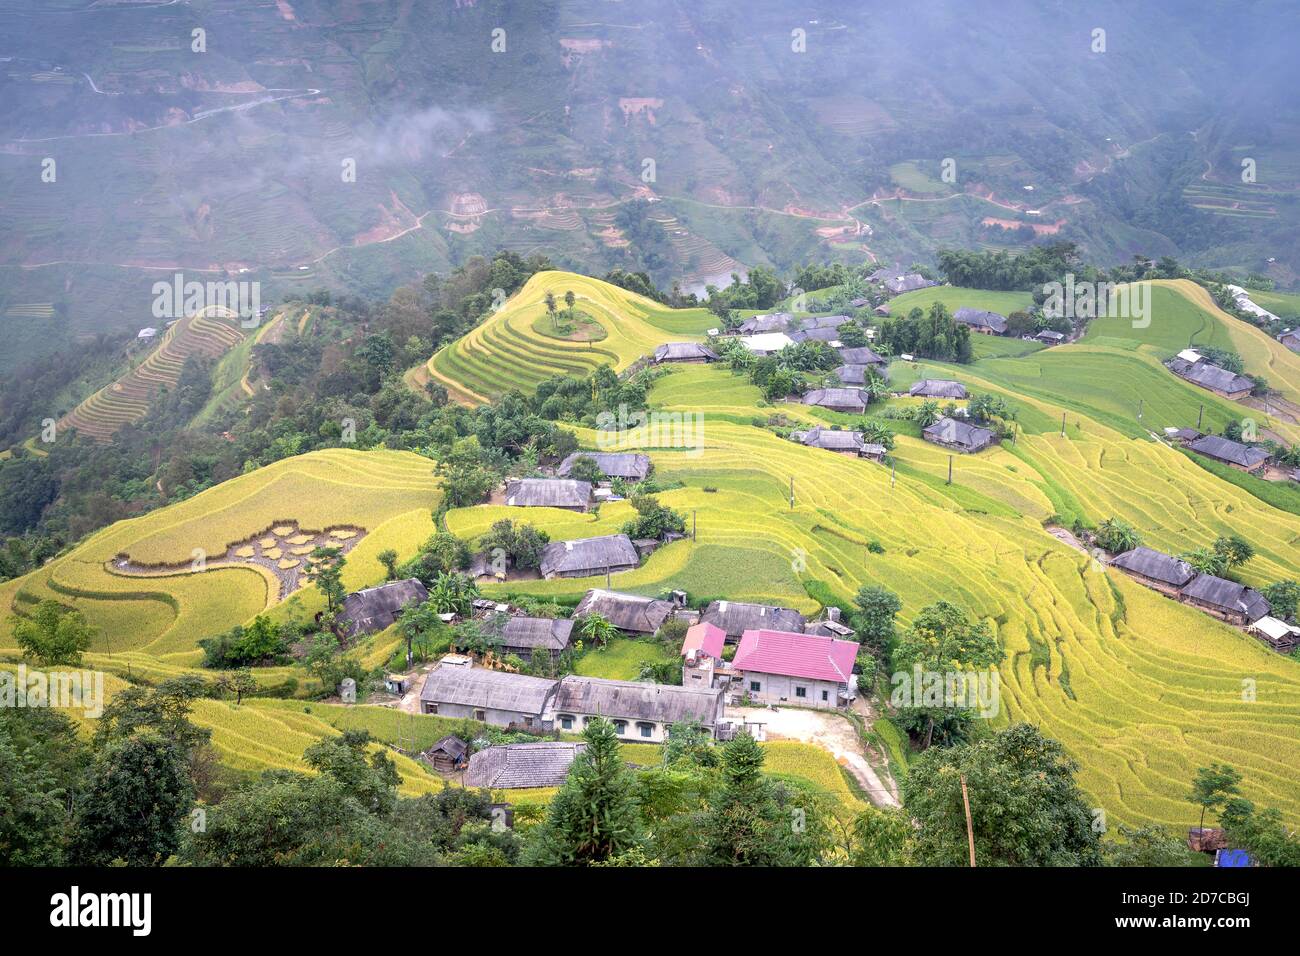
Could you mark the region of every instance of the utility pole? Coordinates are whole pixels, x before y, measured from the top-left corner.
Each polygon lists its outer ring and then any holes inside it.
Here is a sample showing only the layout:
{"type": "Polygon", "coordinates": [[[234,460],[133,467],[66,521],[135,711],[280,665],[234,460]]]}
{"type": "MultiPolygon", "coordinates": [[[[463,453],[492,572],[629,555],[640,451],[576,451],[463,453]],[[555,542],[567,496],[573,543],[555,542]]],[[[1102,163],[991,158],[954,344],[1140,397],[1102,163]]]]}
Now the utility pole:
{"type": "Polygon", "coordinates": [[[795,504],[794,483],[794,479],[792,475],[790,478],[790,487],[789,494],[790,508],[793,509],[795,504]]]}
{"type": "Polygon", "coordinates": [[[953,471],[953,457],[950,453],[948,463],[948,475],[947,484],[950,485],[952,484],[953,471]]]}
{"type": "Polygon", "coordinates": [[[965,775],[961,774],[960,779],[965,815],[969,849],[970,867],[976,867],[975,850],[970,805],[965,775]]]}
{"type": "Polygon", "coordinates": [[[896,479],[896,464],[891,458],[891,476],[890,485],[891,489],[894,487],[896,479]]]}
{"type": "Polygon", "coordinates": [[[692,511],[692,541],[697,542],[697,512],[694,508],[692,511]]]}
{"type": "Polygon", "coordinates": [[[1203,419],[1204,408],[1204,404],[1200,404],[1200,409],[1198,415],[1198,421],[1197,430],[1200,431],[1202,427],[1203,419]]]}
{"type": "Polygon", "coordinates": [[[1066,435],[1066,414],[1064,411],[1062,414],[1061,432],[1061,436],[1063,439],[1066,435]]]}
{"type": "Polygon", "coordinates": [[[607,564],[606,571],[606,579],[607,589],[611,588],[611,574],[609,566],[607,564]]]}
{"type": "Polygon", "coordinates": [[[1143,419],[1144,399],[1140,398],[1139,403],[1138,418],[1143,419]]]}

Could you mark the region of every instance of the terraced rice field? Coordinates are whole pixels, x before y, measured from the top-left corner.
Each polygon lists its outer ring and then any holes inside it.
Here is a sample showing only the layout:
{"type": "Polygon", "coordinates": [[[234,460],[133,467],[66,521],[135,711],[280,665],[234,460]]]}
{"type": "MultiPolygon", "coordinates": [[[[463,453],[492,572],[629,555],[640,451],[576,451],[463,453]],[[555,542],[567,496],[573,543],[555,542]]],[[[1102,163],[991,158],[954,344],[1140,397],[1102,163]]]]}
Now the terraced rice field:
{"type": "MultiPolygon", "coordinates": [[[[281,461],[213,488],[189,500],[139,518],[119,522],[86,539],[78,548],[27,576],[0,585],[0,652],[13,648],[12,617],[48,597],[79,609],[100,632],[88,658],[97,667],[167,675],[195,666],[202,657],[196,641],[242,623],[280,601],[280,578],[265,564],[221,563],[229,547],[276,529],[326,529],[347,526],[367,531],[349,552],[343,582],[351,590],[377,583],[385,576],[377,555],[390,546],[405,559],[434,531],[430,513],[437,505],[438,491],[429,460],[410,453],[332,449],[281,461]],[[155,575],[122,574],[115,565],[124,557],[133,564],[162,566],[155,575]],[[191,571],[196,554],[208,557],[207,570],[191,571]]],[[[304,615],[321,608],[320,596],[309,587],[274,610],[287,614],[289,605],[304,615]]]]}
{"type": "Polygon", "coordinates": [[[200,315],[182,318],[166,330],[158,344],[140,364],[83,401],[58,423],[59,431],[73,429],[100,442],[107,442],[118,429],[143,417],[154,397],[162,390],[174,388],[187,358],[194,356],[215,358],[240,343],[245,337],[236,320],[200,315]]]}
{"type": "Polygon", "coordinates": [[[704,331],[716,324],[716,319],[703,309],[673,312],[652,301],[595,279],[560,271],[535,274],[501,309],[460,340],[438,351],[418,376],[417,385],[430,378],[446,386],[454,399],[466,404],[480,404],[516,388],[527,392],[552,375],[567,374],[583,376],[606,364],[621,370],[666,341],[701,340],[704,331]],[[583,342],[569,341],[539,332],[533,324],[546,319],[545,293],[553,293],[562,309],[565,292],[572,290],[577,298],[577,309],[587,314],[606,331],[599,341],[583,342]]]}
{"type": "MultiPolygon", "coordinates": [[[[1242,322],[1200,309],[1176,284],[1156,301],[1170,309],[1145,330],[1099,328],[1086,344],[1060,347],[1018,359],[988,359],[967,367],[919,365],[914,374],[952,373],[977,389],[1002,392],[1021,410],[1019,442],[975,456],[957,456],[954,485],[945,485],[948,453],[904,434],[898,438],[896,482],[882,466],[794,445],[755,425],[776,410],[798,421],[819,417],[802,406],[767,407],[749,383],[717,367],[680,368],[659,381],[651,398],[665,410],[701,411],[706,415],[704,453],[648,449],[660,475],[682,480],[686,487],[661,493],[663,502],[698,518],[698,541],[679,541],[658,551],[636,570],[613,576],[613,587],[646,594],[681,586],[693,596],[773,601],[814,612],[822,587],[844,602],[864,583],[880,583],[903,596],[905,619],[935,599],[951,599],[992,624],[1008,655],[1001,671],[1004,707],[995,723],[1028,719],[1063,741],[1082,766],[1081,783],[1115,824],[1151,822],[1184,827],[1192,817],[1183,793],[1196,768],[1217,759],[1242,769],[1250,797],[1296,815],[1300,786],[1292,768],[1300,762],[1300,666],[1232,628],[1135,584],[1056,540],[1042,526],[1052,516],[1123,517],[1137,525],[1149,545],[1176,553],[1203,545],[1229,530],[1244,535],[1259,552],[1240,577],[1254,586],[1294,575],[1300,564],[1300,520],[1228,484],[1148,434],[1166,424],[1192,424],[1203,401],[1207,424],[1221,424],[1239,409],[1169,375],[1158,363],[1161,351],[1196,328],[1199,341],[1253,342],[1242,322]],[[872,540],[885,547],[882,555],[866,550],[872,540]]],[[[624,519],[626,505],[613,505],[596,516],[501,508],[452,511],[447,523],[460,534],[476,534],[507,513],[565,537],[604,534],[624,519]]],[[[601,578],[511,583],[499,588],[572,599],[601,578]]],[[[583,446],[594,447],[594,433],[578,432],[583,446]]]]}

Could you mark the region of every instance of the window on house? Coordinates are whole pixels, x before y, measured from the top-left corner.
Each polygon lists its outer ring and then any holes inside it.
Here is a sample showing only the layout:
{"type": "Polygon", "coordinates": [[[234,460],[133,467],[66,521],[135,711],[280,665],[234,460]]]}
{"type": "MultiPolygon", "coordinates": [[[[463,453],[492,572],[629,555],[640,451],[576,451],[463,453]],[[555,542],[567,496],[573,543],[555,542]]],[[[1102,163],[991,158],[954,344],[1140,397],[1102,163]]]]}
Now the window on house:
{"type": "Polygon", "coordinates": [[[829,697],[828,696],[828,692],[825,690],[821,690],[821,700],[824,702],[828,701],[829,697]]]}
{"type": "Polygon", "coordinates": [[[638,727],[641,737],[646,738],[651,738],[653,735],[654,724],[650,723],[639,723],[638,727]]]}
{"type": "Polygon", "coordinates": [[[533,723],[533,718],[530,716],[524,716],[523,720],[524,726],[528,727],[532,727],[533,723]]]}
{"type": "Polygon", "coordinates": [[[438,714],[438,704],[434,703],[426,703],[425,708],[425,714],[438,714]]]}
{"type": "Polygon", "coordinates": [[[560,720],[562,729],[567,730],[571,730],[573,726],[573,718],[570,716],[561,716],[560,720]]]}
{"type": "Polygon", "coordinates": [[[795,687],[795,696],[798,698],[806,698],[807,695],[805,687],[795,687]]]}
{"type": "Polygon", "coordinates": [[[627,728],[627,722],[622,720],[615,720],[613,724],[617,734],[621,736],[626,734],[627,728]]]}
{"type": "Polygon", "coordinates": [[[474,712],[474,719],[478,721],[485,721],[486,717],[485,710],[481,709],[476,709],[474,712]]]}
{"type": "Polygon", "coordinates": [[[761,692],[761,683],[758,681],[750,681],[749,686],[749,690],[752,692],[761,692]]]}

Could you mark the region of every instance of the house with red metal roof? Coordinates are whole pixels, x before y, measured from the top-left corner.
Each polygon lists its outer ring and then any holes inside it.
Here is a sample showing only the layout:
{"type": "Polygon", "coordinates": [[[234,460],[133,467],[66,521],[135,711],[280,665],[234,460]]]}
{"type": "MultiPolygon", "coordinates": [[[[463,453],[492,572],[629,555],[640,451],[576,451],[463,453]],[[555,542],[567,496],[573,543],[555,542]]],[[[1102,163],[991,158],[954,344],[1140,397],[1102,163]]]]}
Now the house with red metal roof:
{"type": "Polygon", "coordinates": [[[744,631],[731,667],[738,675],[733,685],[752,701],[765,704],[786,704],[819,708],[833,708],[847,705],[855,694],[855,682],[851,672],[860,646],[855,642],[814,634],[758,629],[744,631]]]}
{"type": "Polygon", "coordinates": [[[723,650],[727,635],[724,629],[712,623],[699,623],[688,628],[682,645],[682,686],[689,687],[716,688],[729,686],[732,675],[729,665],[723,661],[723,650]]]}

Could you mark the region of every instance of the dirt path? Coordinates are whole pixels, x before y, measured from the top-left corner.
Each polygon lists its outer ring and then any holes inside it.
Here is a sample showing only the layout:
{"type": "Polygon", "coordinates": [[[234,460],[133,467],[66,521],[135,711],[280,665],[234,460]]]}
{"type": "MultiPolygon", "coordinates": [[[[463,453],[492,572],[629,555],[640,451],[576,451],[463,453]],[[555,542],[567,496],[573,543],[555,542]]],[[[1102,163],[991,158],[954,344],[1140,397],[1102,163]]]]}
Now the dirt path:
{"type": "MultiPolygon", "coordinates": [[[[859,737],[855,726],[844,715],[835,712],[783,707],[775,709],[752,707],[729,709],[729,715],[764,724],[768,740],[791,739],[813,744],[829,752],[839,764],[850,772],[875,806],[890,808],[901,806],[896,785],[884,761],[867,751],[859,737]]],[[[860,708],[855,701],[855,709],[867,719],[875,717],[864,701],[860,708]]]]}

